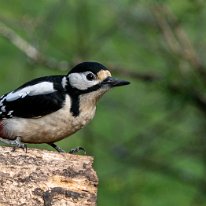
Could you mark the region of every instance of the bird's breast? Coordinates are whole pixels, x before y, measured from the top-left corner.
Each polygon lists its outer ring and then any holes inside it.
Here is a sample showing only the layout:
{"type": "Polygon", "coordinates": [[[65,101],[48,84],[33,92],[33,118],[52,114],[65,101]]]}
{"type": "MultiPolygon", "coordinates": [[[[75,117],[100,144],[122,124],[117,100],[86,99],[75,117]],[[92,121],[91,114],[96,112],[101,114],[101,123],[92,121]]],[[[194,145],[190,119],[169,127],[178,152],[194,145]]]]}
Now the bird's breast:
{"type": "Polygon", "coordinates": [[[95,105],[90,105],[84,104],[80,105],[80,113],[77,117],[73,116],[70,110],[71,104],[71,100],[69,96],[67,96],[63,107],[57,111],[39,118],[30,119],[24,118],[15,118],[7,119],[3,121],[4,135],[3,137],[7,138],[12,139],[16,138],[16,136],[20,136],[22,141],[28,143],[44,143],[55,142],[60,140],[74,133],[80,129],[90,121],[94,117],[96,108],[95,105]]]}

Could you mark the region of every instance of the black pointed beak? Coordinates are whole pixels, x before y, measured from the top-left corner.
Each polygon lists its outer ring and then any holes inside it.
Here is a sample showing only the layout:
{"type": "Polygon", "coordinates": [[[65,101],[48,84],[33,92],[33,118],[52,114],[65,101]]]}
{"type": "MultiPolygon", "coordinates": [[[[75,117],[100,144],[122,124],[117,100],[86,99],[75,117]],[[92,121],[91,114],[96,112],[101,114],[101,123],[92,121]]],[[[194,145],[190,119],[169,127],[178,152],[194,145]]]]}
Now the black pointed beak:
{"type": "Polygon", "coordinates": [[[107,77],[102,83],[103,85],[107,85],[111,87],[122,86],[130,84],[130,82],[124,80],[120,80],[112,77],[107,77]]]}

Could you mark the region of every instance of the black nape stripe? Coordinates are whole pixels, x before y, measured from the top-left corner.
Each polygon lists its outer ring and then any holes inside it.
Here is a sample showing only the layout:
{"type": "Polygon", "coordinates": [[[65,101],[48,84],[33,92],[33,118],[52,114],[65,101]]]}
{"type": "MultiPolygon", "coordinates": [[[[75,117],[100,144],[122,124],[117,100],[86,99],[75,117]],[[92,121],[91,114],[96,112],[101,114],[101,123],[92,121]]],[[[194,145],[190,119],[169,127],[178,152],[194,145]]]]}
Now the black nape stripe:
{"type": "Polygon", "coordinates": [[[80,90],[76,88],[74,88],[69,84],[69,80],[68,83],[66,87],[66,90],[71,99],[71,106],[70,111],[74,117],[75,117],[79,116],[80,112],[80,95],[83,95],[91,92],[96,91],[100,88],[101,88],[101,83],[100,83],[89,88],[85,90],[80,90]]]}
{"type": "Polygon", "coordinates": [[[71,98],[71,106],[70,111],[74,117],[75,117],[79,116],[80,112],[79,107],[80,107],[79,100],[79,95],[72,95],[71,98]]]}
{"type": "Polygon", "coordinates": [[[101,84],[97,84],[92,87],[85,90],[79,90],[75,88],[73,88],[69,85],[68,84],[66,88],[67,90],[67,91],[71,98],[71,106],[70,111],[74,117],[75,117],[79,116],[80,112],[80,101],[79,103],[80,95],[81,95],[92,92],[98,90],[101,86],[101,84]]]}

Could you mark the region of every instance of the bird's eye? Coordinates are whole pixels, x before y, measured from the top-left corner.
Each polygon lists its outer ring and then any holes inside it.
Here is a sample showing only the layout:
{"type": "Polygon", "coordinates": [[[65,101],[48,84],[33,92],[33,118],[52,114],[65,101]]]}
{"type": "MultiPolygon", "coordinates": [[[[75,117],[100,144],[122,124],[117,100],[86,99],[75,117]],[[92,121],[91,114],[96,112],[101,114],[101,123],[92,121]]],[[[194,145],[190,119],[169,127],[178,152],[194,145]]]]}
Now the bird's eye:
{"type": "Polygon", "coordinates": [[[95,79],[96,78],[94,74],[92,73],[88,73],[86,76],[87,80],[91,81],[95,79]]]}

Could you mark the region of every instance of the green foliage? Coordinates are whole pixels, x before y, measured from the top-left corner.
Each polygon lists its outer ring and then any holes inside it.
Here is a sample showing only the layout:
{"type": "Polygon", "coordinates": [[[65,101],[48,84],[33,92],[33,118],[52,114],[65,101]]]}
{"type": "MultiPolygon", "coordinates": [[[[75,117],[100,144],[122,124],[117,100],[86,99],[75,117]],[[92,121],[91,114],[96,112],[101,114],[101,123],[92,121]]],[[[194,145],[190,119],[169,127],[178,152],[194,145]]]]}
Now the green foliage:
{"type": "MultiPolygon", "coordinates": [[[[115,89],[103,97],[98,105],[95,119],[84,129],[58,144],[67,150],[80,145],[84,147],[89,155],[95,156],[94,165],[99,177],[98,206],[108,205],[151,206],[195,205],[202,206],[206,204],[205,192],[206,184],[204,175],[206,170],[206,137],[205,114],[206,108],[205,93],[206,71],[205,48],[206,42],[205,38],[206,30],[204,23],[206,19],[206,10],[204,0],[189,1],[185,0],[180,1],[174,0],[161,1],[143,0],[138,1],[130,0],[113,1],[53,0],[30,1],[26,0],[6,1],[0,0],[0,23],[2,22],[40,51],[47,58],[53,58],[59,61],[65,60],[72,64],[82,61],[94,60],[116,69],[115,73],[123,78],[132,81],[130,86],[115,89]],[[145,74],[160,77],[155,81],[146,81],[141,77],[136,77],[134,74],[145,74]],[[128,74],[134,71],[133,75],[128,74]]],[[[0,24],[0,93],[2,94],[15,88],[26,81],[38,76],[67,73],[54,66],[50,67],[40,61],[34,61],[2,35],[0,24]]],[[[36,147],[52,149],[46,145],[30,145],[36,147]]]]}

